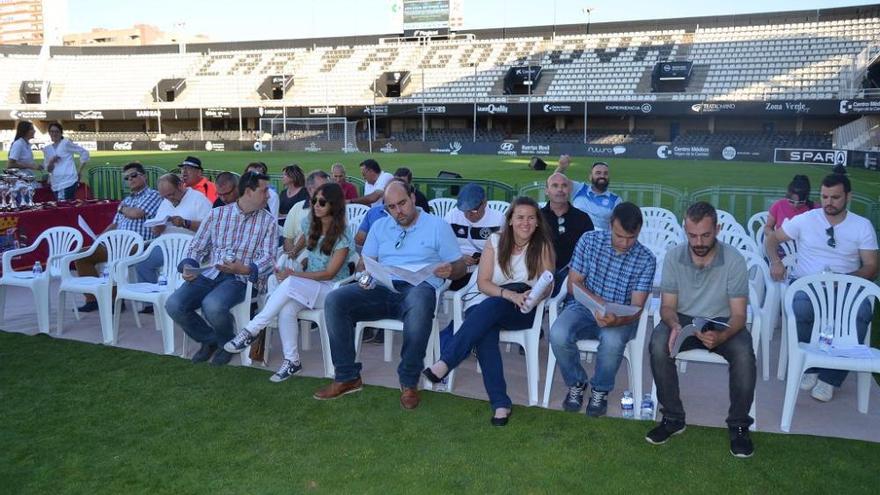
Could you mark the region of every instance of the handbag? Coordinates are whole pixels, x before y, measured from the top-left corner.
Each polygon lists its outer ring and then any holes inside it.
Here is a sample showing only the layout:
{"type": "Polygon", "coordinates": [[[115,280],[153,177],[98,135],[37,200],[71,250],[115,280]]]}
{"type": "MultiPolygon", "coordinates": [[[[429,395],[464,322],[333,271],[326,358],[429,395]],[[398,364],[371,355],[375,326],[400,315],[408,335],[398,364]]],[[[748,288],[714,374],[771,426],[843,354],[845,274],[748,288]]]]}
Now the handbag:
{"type": "Polygon", "coordinates": [[[513,282],[507,284],[499,285],[502,289],[520,294],[528,291],[532,289],[532,287],[526,283],[522,282],[513,282]]]}
{"type": "Polygon", "coordinates": [[[250,346],[249,356],[251,360],[261,362],[266,365],[265,358],[266,334],[265,329],[262,329],[250,346]]]}

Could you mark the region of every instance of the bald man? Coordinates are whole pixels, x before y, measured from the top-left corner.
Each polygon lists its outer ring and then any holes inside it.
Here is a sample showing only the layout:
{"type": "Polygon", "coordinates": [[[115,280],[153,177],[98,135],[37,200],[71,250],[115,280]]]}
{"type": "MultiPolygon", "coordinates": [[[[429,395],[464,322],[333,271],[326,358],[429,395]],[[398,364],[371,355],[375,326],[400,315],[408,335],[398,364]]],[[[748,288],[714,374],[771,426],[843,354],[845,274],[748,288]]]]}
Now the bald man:
{"type": "Polygon", "coordinates": [[[569,199],[571,191],[571,182],[564,174],[556,172],[549,176],[546,183],[546,196],[549,202],[540,210],[550,229],[556,258],[555,288],[553,294],[555,296],[568,273],[568,266],[577,242],[585,232],[595,230],[590,216],[577,208],[573,207],[569,199]]]}

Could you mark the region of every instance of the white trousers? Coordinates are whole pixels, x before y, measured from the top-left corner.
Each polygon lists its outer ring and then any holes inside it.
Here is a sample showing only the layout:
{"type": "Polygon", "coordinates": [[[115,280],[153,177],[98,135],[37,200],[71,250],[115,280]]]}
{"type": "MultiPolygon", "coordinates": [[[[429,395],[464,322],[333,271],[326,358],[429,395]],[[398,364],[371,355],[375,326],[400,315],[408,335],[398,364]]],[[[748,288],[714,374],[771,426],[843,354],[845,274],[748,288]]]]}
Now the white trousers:
{"type": "MultiPolygon", "coordinates": [[[[269,297],[264,307],[248,324],[245,328],[251,335],[255,335],[269,324],[273,318],[278,317],[279,334],[281,339],[284,359],[299,363],[300,359],[298,349],[299,328],[297,320],[297,315],[301,310],[306,309],[303,304],[289,296],[288,291],[289,283],[292,277],[288,277],[278,285],[269,297]]],[[[325,298],[334,285],[330,282],[321,282],[321,289],[313,309],[323,308],[325,298]]]]}

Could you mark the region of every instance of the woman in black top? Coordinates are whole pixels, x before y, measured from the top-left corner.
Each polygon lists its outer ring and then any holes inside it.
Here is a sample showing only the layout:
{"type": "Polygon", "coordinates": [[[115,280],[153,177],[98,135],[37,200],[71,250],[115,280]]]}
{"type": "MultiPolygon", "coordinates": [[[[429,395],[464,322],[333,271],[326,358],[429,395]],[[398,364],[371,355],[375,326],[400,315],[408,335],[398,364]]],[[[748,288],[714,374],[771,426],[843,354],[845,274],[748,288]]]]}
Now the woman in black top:
{"type": "Polygon", "coordinates": [[[301,201],[308,199],[308,193],[305,187],[305,178],[303,170],[298,165],[295,164],[284,167],[282,180],[285,188],[280,195],[280,200],[279,215],[286,215],[292,207],[292,206],[301,201]]]}

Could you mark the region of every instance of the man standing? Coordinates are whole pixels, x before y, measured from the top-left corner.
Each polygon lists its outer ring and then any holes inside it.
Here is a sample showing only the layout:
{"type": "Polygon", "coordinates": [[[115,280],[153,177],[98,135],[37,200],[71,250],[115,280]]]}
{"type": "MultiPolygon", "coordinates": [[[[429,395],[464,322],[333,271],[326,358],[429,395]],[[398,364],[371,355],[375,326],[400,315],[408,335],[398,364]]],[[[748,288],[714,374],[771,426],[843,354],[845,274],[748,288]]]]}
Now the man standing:
{"type": "MultiPolygon", "coordinates": [[[[612,210],[622,201],[620,197],[608,190],[609,184],[609,165],[605,162],[599,161],[592,165],[589,185],[584,182],[572,181],[574,190],[571,202],[576,207],[589,215],[595,228],[602,230],[610,229],[609,220],[612,210]]],[[[561,155],[555,172],[564,174],[571,162],[569,155],[561,155]]]]}
{"type": "Polygon", "coordinates": [[[186,185],[188,187],[205,195],[211,204],[217,199],[216,185],[203,176],[203,170],[201,161],[197,158],[192,156],[187,156],[185,160],[179,165],[181,173],[181,177],[186,185]]]}
{"type": "MultiPolygon", "coordinates": [[[[147,177],[143,166],[136,161],[123,166],[123,179],[128,183],[130,195],[122,200],[113,221],[102,233],[117,229],[137,232],[147,241],[152,240],[153,234],[149,228],[144,226],[144,222],[155,215],[162,199],[157,191],[147,186],[147,177]]],[[[99,246],[91,256],[77,260],[75,264],[78,276],[98,276],[96,265],[107,261],[107,253],[103,246],[99,246]]],[[[81,312],[91,312],[98,309],[97,301],[92,294],[85,294],[86,302],[77,309],[81,312]]]]}
{"type": "MultiPolygon", "coordinates": [[[[164,224],[152,227],[152,236],[159,237],[167,233],[179,233],[191,235],[198,230],[202,222],[210,214],[212,206],[205,196],[187,187],[177,175],[169,173],[160,177],[158,181],[158,190],[163,199],[155,215],[156,219],[166,219],[164,224]]],[[[156,284],[158,279],[158,270],[164,263],[162,249],[152,249],[146,259],[135,266],[139,282],[156,284]]],[[[148,314],[153,312],[152,306],[148,305],[141,311],[148,314]]]]}
{"type": "MultiPolygon", "coordinates": [[[[794,279],[827,271],[852,275],[872,280],[876,277],[878,264],[877,255],[878,245],[875,230],[869,220],[847,210],[851,194],[851,184],[848,177],[842,174],[831,174],[824,178],[820,191],[821,209],[814,209],[788,220],[780,227],[766,236],[765,245],[771,265],[771,274],[775,280],[782,280],[786,272],[779,258],[777,248],[779,243],[793,240],[797,242],[797,264],[793,274],[794,279]]],[[[832,399],[835,387],[840,387],[848,374],[847,370],[809,369],[803,376],[800,386],[802,390],[811,390],[811,397],[826,403],[832,399]]],[[[793,303],[799,342],[809,342],[812,334],[814,315],[812,305],[806,293],[800,292],[794,295],[793,303]]],[[[865,300],[858,309],[856,323],[858,342],[863,342],[873,315],[870,300],[865,300]]]]}
{"type": "Polygon", "coordinates": [[[731,454],[737,457],[750,457],[754,450],[748,430],[754,419],[748,415],[754,396],[757,370],[755,356],[749,331],[745,329],[748,294],[748,272],[746,262],[737,249],[716,239],[719,228],[716,209],[707,202],[696,202],[687,209],[684,227],[689,242],[670,249],[665,258],[661,281],[661,321],[654,329],[649,346],[652,372],[656,383],[662,421],[645,436],[649,443],[658,445],[685,431],[685,413],[679,394],[679,386],[673,346],[682,329],[697,317],[709,318],[722,324],[710,324],[706,331],[695,333],[682,344],[681,350],[700,348],[719,354],[729,363],[730,406],[727,421],[731,454]]]}
{"type": "Polygon", "coordinates": [[[358,197],[358,192],[355,185],[347,181],[347,176],[345,168],[342,164],[337,162],[331,166],[331,172],[330,176],[333,182],[339,184],[343,191],[346,201],[351,201],[358,197]]]}
{"type": "Polygon", "coordinates": [[[541,212],[550,229],[556,260],[555,284],[553,296],[558,292],[569,271],[569,264],[577,242],[585,232],[594,230],[593,224],[589,216],[579,209],[573,207],[569,200],[571,189],[571,181],[564,175],[557,172],[548,177],[546,184],[546,195],[548,201],[541,212]]]}
{"type": "Polygon", "coordinates": [[[367,206],[375,206],[383,204],[383,196],[384,190],[387,185],[393,178],[391,174],[382,171],[378,163],[372,159],[366,159],[360,165],[362,176],[365,181],[364,192],[364,196],[352,199],[351,203],[363,204],[367,206]]]}
{"type": "Polygon", "coordinates": [[[616,374],[621,363],[627,342],[635,336],[641,312],[631,316],[620,316],[609,313],[601,316],[584,306],[573,298],[574,290],[581,290],[600,304],[607,302],[644,307],[651,290],[656,264],[653,254],[637,241],[643,222],[641,211],[634,203],[623,202],[614,209],[611,216],[611,230],[585,233],[578,242],[572,258],[568,284],[569,292],[564,308],[550,330],[550,343],[569,391],[563,403],[565,411],[576,412],[580,410],[587,385],[587,375],[580,363],[580,353],[576,341],[595,338],[600,341],[596,361],[596,371],[592,381],[591,397],[586,411],[589,416],[598,417],[607,413],[607,396],[613,388],[616,374]]]}
{"type": "Polygon", "coordinates": [[[366,288],[356,284],[343,286],[327,295],[325,311],[333,363],[335,367],[335,381],[313,394],[315,398],[321,400],[333,399],[362,390],[361,363],[355,362],[354,328],[356,322],[390,318],[403,320],[403,341],[398,372],[401,388],[400,404],[405,409],[414,409],[419,405],[420,399],[417,387],[432,326],[436,306],[435,292],[442,284],[442,278],[458,278],[466,271],[454,236],[448,225],[441,219],[417,209],[411,187],[394,180],[388,187],[385,203],[390,215],[378,221],[370,231],[361,255],[373,258],[385,266],[403,266],[415,264],[439,264],[430,278],[415,287],[401,280],[394,280],[395,293],[383,286],[366,288]]]}
{"type": "Polygon", "coordinates": [[[247,282],[252,282],[256,291],[261,289],[274,266],[277,242],[277,225],[270,213],[264,209],[268,200],[269,176],[247,172],[239,181],[239,199],[234,203],[212,210],[195,235],[186,258],[177,266],[185,282],[168,298],[165,307],[173,321],[181,326],[188,336],[202,345],[192,358],[193,363],[204,362],[213,357],[211,364],[219,366],[227,364],[232,355],[221,348],[234,337],[234,318],[229,309],[243,301],[247,282]],[[210,265],[199,272],[200,260],[208,259],[210,265]],[[201,307],[203,317],[195,313],[201,307]]]}

